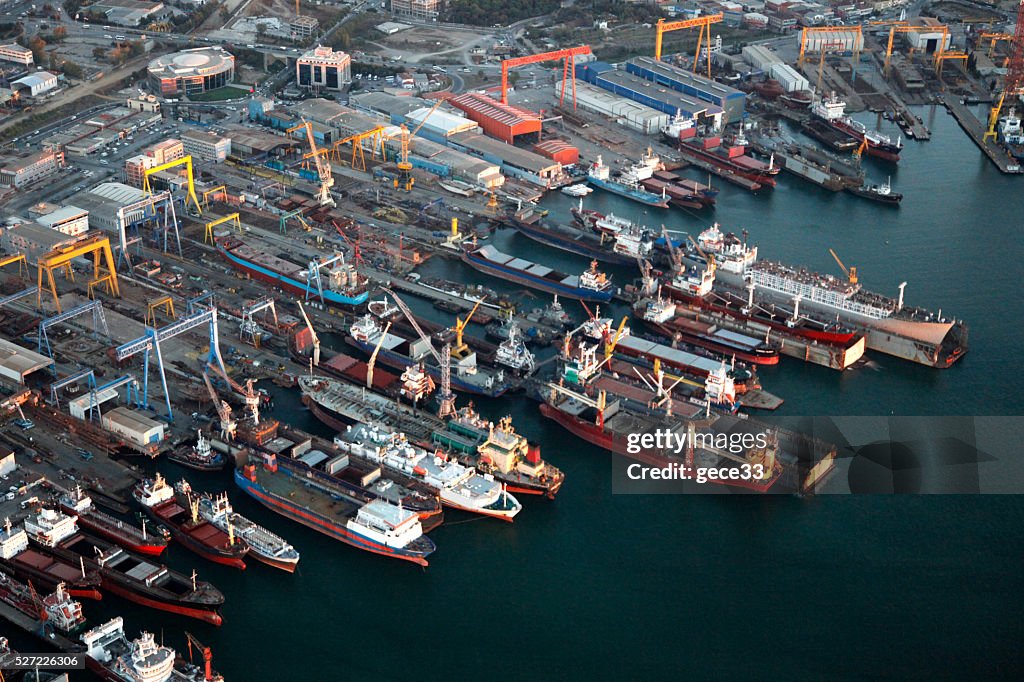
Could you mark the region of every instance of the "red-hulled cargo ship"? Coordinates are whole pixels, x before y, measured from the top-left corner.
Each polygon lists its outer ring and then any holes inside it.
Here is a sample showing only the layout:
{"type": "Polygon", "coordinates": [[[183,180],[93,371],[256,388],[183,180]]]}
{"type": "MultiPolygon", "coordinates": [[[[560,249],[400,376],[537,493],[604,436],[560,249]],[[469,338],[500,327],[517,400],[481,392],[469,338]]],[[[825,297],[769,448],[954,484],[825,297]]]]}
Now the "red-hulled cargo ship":
{"type": "Polygon", "coordinates": [[[248,545],[239,538],[231,537],[200,517],[198,513],[198,496],[192,496],[185,490],[176,492],[158,473],[154,479],[145,479],[133,488],[133,497],[153,519],[166,525],[175,540],[197,554],[214,562],[243,570],[245,566],[244,558],[248,551],[248,545]]]}
{"type": "Polygon", "coordinates": [[[55,591],[58,585],[63,583],[68,594],[76,598],[98,600],[102,598],[99,588],[102,579],[97,571],[49,556],[29,546],[29,535],[23,527],[13,528],[8,519],[0,534],[0,568],[24,581],[30,581],[39,589],[55,591]]]}
{"type": "Polygon", "coordinates": [[[852,119],[845,115],[845,109],[846,103],[840,99],[833,93],[830,97],[816,101],[811,106],[811,114],[841,135],[847,135],[859,143],[863,143],[867,154],[893,163],[898,163],[902,149],[902,141],[898,138],[894,141],[888,136],[875,130],[871,130],[861,123],[852,119]]]}
{"type": "Polygon", "coordinates": [[[149,531],[144,520],[141,528],[116,518],[99,510],[88,495],[83,492],[79,486],[72,491],[59,497],[59,505],[65,513],[77,515],[79,526],[132,551],[149,556],[160,556],[167,548],[169,536],[163,533],[149,531]]]}
{"type": "Polygon", "coordinates": [[[695,346],[727,357],[731,356],[743,361],[761,365],[778,365],[780,355],[778,347],[769,343],[764,340],[722,328],[717,325],[699,321],[689,316],[678,314],[676,303],[661,298],[639,302],[634,311],[649,328],[673,341],[695,346]]]}
{"type": "Polygon", "coordinates": [[[718,136],[681,140],[677,148],[684,157],[700,159],[718,170],[728,172],[756,183],[763,187],[773,187],[777,184],[775,177],[782,168],[771,162],[767,164],[746,154],[747,141],[742,136],[738,136],[727,146],[723,146],[723,139],[718,136]]]}

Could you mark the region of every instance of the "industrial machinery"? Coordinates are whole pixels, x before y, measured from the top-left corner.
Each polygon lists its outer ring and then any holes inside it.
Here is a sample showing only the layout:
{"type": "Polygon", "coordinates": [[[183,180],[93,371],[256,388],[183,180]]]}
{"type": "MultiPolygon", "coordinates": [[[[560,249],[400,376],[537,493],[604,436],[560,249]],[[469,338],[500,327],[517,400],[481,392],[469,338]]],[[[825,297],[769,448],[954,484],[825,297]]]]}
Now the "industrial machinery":
{"type": "Polygon", "coordinates": [[[430,337],[422,330],[411,311],[402,299],[393,291],[386,287],[382,288],[390,295],[418,335],[425,343],[430,352],[438,363],[441,370],[441,391],[438,397],[439,401],[439,407],[438,416],[442,418],[455,414],[455,396],[451,386],[451,344],[446,344],[440,353],[434,348],[430,337]]]}
{"type": "Polygon", "coordinates": [[[672,31],[700,27],[700,33],[698,37],[696,53],[694,59],[693,70],[696,74],[701,48],[706,36],[708,55],[707,63],[708,77],[711,77],[711,42],[710,29],[711,25],[723,21],[724,14],[720,13],[690,19],[668,22],[663,19],[659,19],[656,25],[655,50],[655,59],[662,60],[663,34],[672,31]]]}
{"type": "Polygon", "coordinates": [[[156,166],[144,170],[143,179],[143,190],[147,195],[153,193],[150,181],[150,177],[159,172],[180,166],[184,166],[186,170],[187,184],[187,198],[192,201],[198,215],[202,215],[202,210],[195,191],[192,157],[189,154],[180,159],[156,166]]]}
{"type": "Polygon", "coordinates": [[[53,276],[53,270],[63,269],[67,277],[73,281],[73,270],[70,263],[75,259],[90,253],[93,257],[93,276],[89,283],[90,292],[96,285],[105,284],[109,293],[114,296],[120,297],[117,274],[109,239],[105,236],[91,235],[67,244],[59,245],[52,251],[39,257],[38,263],[37,306],[42,307],[43,278],[45,273],[49,290],[53,297],[58,313],[62,311],[53,276]]]}
{"type": "Polygon", "coordinates": [[[502,79],[501,88],[501,103],[508,105],[508,70],[515,67],[562,59],[563,65],[562,94],[560,98],[560,107],[564,100],[565,84],[571,80],[574,111],[576,107],[575,68],[574,70],[575,56],[592,54],[591,49],[588,45],[581,46],[521,57],[506,59],[501,62],[501,75],[502,79]]]}
{"type": "Polygon", "coordinates": [[[317,198],[320,206],[334,207],[336,205],[331,193],[334,181],[329,160],[325,157],[329,154],[328,150],[321,150],[317,148],[310,122],[303,119],[302,124],[287,129],[286,134],[290,134],[297,130],[304,129],[311,150],[303,158],[313,158],[319,176],[320,188],[317,198]]]}

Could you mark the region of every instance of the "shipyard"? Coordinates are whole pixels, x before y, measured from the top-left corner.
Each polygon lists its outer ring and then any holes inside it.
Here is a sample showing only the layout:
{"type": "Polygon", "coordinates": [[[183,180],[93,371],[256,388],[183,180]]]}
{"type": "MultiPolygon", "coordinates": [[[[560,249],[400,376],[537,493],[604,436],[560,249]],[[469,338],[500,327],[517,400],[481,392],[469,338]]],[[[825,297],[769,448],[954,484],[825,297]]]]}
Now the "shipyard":
{"type": "MultiPolygon", "coordinates": [[[[934,434],[896,426],[901,415],[1018,415],[1021,338],[1007,331],[1019,318],[1019,184],[1024,152],[1024,3],[963,0],[628,3],[587,0],[536,3],[180,0],[40,3],[13,0],[0,10],[0,680],[148,682],[327,678],[350,674],[434,680],[468,673],[421,662],[440,653],[459,658],[466,632],[498,636],[518,654],[471,652],[464,663],[504,678],[560,659],[537,650],[536,619],[577,612],[610,647],[572,641],[580,678],[682,675],[676,661],[646,660],[635,670],[609,652],[645,644],[606,609],[629,613],[669,632],[687,602],[700,617],[721,607],[692,589],[737,584],[793,600],[791,576],[854,601],[853,581],[832,584],[853,555],[805,567],[815,543],[859,548],[853,521],[822,510],[861,493],[958,492],[875,441],[924,442],[934,434]],[[3,661],[15,653],[83,655],[87,670],[22,675],[3,661]],[[656,588],[651,575],[681,586],[635,612],[626,594],[656,588]],[[416,622],[434,622],[446,638],[411,637],[416,622]],[[841,419],[892,419],[853,429],[841,419]]],[[[755,641],[748,663],[721,674],[743,680],[807,670],[795,651],[780,655],[753,630],[722,619],[710,629],[755,641]]],[[[979,441],[974,453],[934,457],[978,468],[972,480],[1011,493],[1012,462],[977,433],[951,428],[943,444],[979,441]]],[[[843,670],[834,677],[969,675],[980,661],[911,668],[867,633],[888,667],[843,670]]],[[[888,521],[941,547],[938,526],[880,502],[888,521]]],[[[942,542],[971,543],[973,527],[942,533],[942,542]]],[[[997,636],[993,655],[1011,658],[1017,649],[997,636]]],[[[895,549],[905,564],[926,550],[895,549]]]]}

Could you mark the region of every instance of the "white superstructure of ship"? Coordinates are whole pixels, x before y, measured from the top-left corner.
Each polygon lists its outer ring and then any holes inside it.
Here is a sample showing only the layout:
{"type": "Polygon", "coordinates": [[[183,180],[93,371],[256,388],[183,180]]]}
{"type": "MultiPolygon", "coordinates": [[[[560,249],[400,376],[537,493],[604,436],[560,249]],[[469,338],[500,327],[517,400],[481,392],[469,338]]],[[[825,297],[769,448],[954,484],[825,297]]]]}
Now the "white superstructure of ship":
{"type": "Polygon", "coordinates": [[[351,455],[418,479],[437,490],[443,503],[452,507],[479,514],[512,520],[521,510],[521,504],[490,475],[481,475],[438,452],[432,453],[411,443],[404,433],[390,431],[374,426],[361,424],[348,427],[345,433],[334,438],[335,445],[351,455]]]}
{"type": "Polygon", "coordinates": [[[104,667],[119,679],[125,682],[166,682],[173,679],[176,653],[169,647],[158,645],[153,634],[144,631],[137,639],[129,641],[124,634],[122,617],[116,617],[106,623],[90,630],[82,635],[82,641],[86,647],[86,655],[104,667]]]}
{"type": "Polygon", "coordinates": [[[204,495],[199,500],[199,514],[213,525],[226,533],[232,533],[246,541],[250,548],[250,555],[271,565],[287,570],[293,571],[299,560],[299,553],[281,537],[234,511],[226,493],[214,496],[204,495]]]}
{"type": "Polygon", "coordinates": [[[508,330],[508,337],[498,345],[495,356],[495,363],[512,369],[519,372],[531,373],[535,366],[535,359],[533,353],[528,350],[518,325],[512,321],[508,330]]]}

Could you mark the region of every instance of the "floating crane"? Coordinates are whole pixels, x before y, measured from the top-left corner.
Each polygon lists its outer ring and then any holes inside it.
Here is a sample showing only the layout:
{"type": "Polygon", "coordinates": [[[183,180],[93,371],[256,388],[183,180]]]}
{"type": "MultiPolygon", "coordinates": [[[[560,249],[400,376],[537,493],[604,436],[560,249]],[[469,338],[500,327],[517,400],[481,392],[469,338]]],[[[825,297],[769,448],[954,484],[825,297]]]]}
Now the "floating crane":
{"type": "Polygon", "coordinates": [[[479,299],[464,320],[456,316],[456,323],[455,327],[456,337],[456,343],[450,352],[455,356],[460,358],[465,356],[469,351],[469,347],[464,341],[463,335],[466,327],[477,310],[486,298],[486,295],[479,299]]]}
{"type": "Polygon", "coordinates": [[[402,299],[387,287],[383,287],[384,291],[391,295],[397,305],[419,336],[425,343],[429,351],[437,361],[441,369],[441,391],[439,395],[439,409],[438,416],[442,418],[455,414],[455,397],[451,387],[451,345],[446,343],[441,354],[435,349],[429,336],[422,330],[411,311],[402,299]]]}
{"type": "MultiPolygon", "coordinates": [[[[193,653],[192,649],[193,643],[202,655],[204,667],[204,681],[210,682],[214,679],[212,668],[212,653],[210,648],[204,645],[192,634],[187,631],[184,633],[186,634],[190,662],[192,661],[193,653]]],[[[298,0],[295,2],[298,6],[298,0]]]]}
{"type": "Polygon", "coordinates": [[[316,145],[311,123],[303,119],[301,124],[285,130],[288,135],[297,130],[304,129],[311,151],[303,158],[313,158],[320,180],[320,188],[317,198],[320,205],[333,207],[336,205],[331,193],[334,182],[330,164],[326,157],[330,152],[326,150],[319,150],[316,145]]]}
{"type": "Polygon", "coordinates": [[[850,284],[855,284],[858,282],[857,269],[856,267],[851,267],[848,269],[840,259],[834,250],[830,248],[829,251],[846,276],[850,284]]]}
{"type": "Polygon", "coordinates": [[[310,320],[302,304],[302,301],[298,301],[298,305],[303,318],[310,332],[313,345],[312,367],[319,367],[320,357],[320,341],[310,320]]]}

